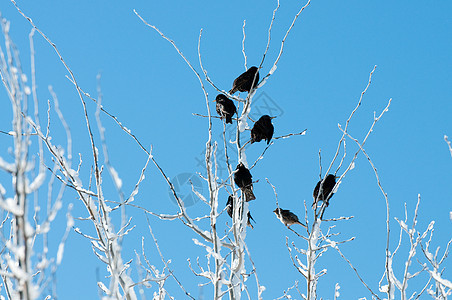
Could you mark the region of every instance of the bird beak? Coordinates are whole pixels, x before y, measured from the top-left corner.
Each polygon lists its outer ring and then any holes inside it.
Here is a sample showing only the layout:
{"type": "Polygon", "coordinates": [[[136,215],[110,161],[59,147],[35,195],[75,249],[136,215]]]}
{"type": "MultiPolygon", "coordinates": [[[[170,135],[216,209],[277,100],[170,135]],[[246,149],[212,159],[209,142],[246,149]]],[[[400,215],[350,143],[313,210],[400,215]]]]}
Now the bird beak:
{"type": "Polygon", "coordinates": [[[274,117],[270,117],[270,119],[274,119],[278,117],[275,116],[274,117]]]}

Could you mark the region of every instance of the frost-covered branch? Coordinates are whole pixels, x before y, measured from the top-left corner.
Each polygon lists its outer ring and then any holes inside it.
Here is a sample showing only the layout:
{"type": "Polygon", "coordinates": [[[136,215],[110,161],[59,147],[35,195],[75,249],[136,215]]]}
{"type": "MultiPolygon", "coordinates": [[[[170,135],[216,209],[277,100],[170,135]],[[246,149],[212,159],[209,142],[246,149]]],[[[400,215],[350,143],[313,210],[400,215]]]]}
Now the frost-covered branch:
{"type": "MultiPolygon", "coordinates": [[[[245,255],[250,254],[245,242],[249,211],[248,209],[249,203],[245,200],[243,190],[240,194],[234,184],[234,176],[236,172],[231,164],[231,155],[236,155],[238,162],[248,167],[245,144],[241,144],[241,138],[249,128],[248,121],[253,99],[257,89],[251,89],[245,99],[231,95],[219,88],[210,78],[207,71],[202,62],[201,48],[202,28],[200,31],[198,41],[198,53],[199,65],[206,81],[217,91],[238,102],[240,111],[238,113],[236,121],[235,136],[233,141],[226,141],[226,126],[223,122],[223,138],[224,156],[228,173],[226,178],[218,180],[219,161],[217,156],[218,144],[213,138],[212,114],[209,105],[208,96],[201,77],[173,40],[168,37],[155,26],[150,24],[135,11],[134,11],[140,20],[147,26],[152,28],[164,39],[170,43],[196,76],[204,93],[207,111],[207,115],[197,115],[208,118],[208,136],[206,144],[205,160],[206,174],[199,176],[206,181],[208,186],[208,196],[202,195],[192,187],[193,193],[209,208],[209,229],[203,230],[198,227],[193,224],[206,217],[190,219],[186,213],[183,202],[179,199],[172,188],[174,196],[183,216],[182,221],[199,235],[204,238],[205,242],[194,239],[195,243],[206,251],[206,262],[202,263],[197,258],[197,263],[199,271],[195,271],[189,262],[189,266],[194,274],[207,279],[213,286],[214,291],[213,299],[219,299],[228,292],[231,299],[240,299],[244,290],[250,299],[248,290],[244,282],[249,276],[245,268],[245,255]],[[230,196],[230,206],[228,213],[232,219],[232,225],[229,230],[225,230],[225,235],[221,236],[218,229],[219,203],[220,189],[224,189],[230,196]],[[228,149],[228,143],[236,145],[236,153],[232,153],[228,149]],[[226,285],[227,289],[223,290],[221,285],[226,285]],[[225,260],[229,255],[230,263],[225,260]],[[225,277],[229,270],[228,279],[225,277]]],[[[309,5],[310,0],[298,12],[283,38],[278,56],[271,70],[260,83],[259,88],[263,85],[267,79],[275,70],[284,48],[285,41],[302,11],[309,5]]],[[[268,32],[268,41],[259,69],[261,69],[270,45],[271,32],[279,4],[279,0],[273,13],[268,32]]],[[[242,50],[245,61],[245,67],[249,64],[245,49],[246,34],[245,29],[246,22],[244,20],[242,28],[243,33],[242,50]]],[[[253,265],[253,269],[258,287],[258,297],[260,300],[263,289],[259,282],[253,265]]],[[[275,139],[283,139],[295,135],[304,135],[306,131],[298,133],[292,133],[275,139]]],[[[268,146],[256,161],[248,170],[263,158],[268,146]]]]}
{"type": "Polygon", "coordinates": [[[432,240],[433,236],[433,229],[428,233],[430,233],[428,241],[425,243],[425,247],[421,242],[420,244],[422,252],[427,260],[428,263],[423,263],[423,268],[426,269],[435,283],[435,287],[428,287],[427,289],[427,293],[436,299],[447,299],[448,296],[452,295],[452,282],[444,277],[444,272],[445,268],[440,267],[448,256],[450,246],[452,242],[452,238],[447,244],[442,256],[440,258],[439,253],[440,247],[437,247],[436,251],[433,254],[430,249],[430,244],[432,240]]]}
{"type": "Polygon", "coordinates": [[[448,140],[448,136],[446,135],[445,134],[444,139],[448,146],[451,156],[452,156],[452,145],[450,141],[448,140]]]}
{"type": "MultiPolygon", "coordinates": [[[[65,243],[73,222],[70,212],[67,213],[67,223],[66,230],[60,242],[54,258],[50,256],[48,245],[50,228],[62,206],[62,196],[66,185],[61,185],[56,198],[51,195],[54,185],[54,176],[48,182],[47,198],[43,200],[42,193],[37,192],[45,187],[46,175],[45,156],[43,142],[33,130],[31,123],[40,128],[38,99],[36,85],[35,55],[33,37],[35,30],[32,29],[29,35],[30,57],[31,89],[29,86],[27,76],[23,70],[18,50],[9,35],[10,24],[6,19],[2,19],[2,30],[5,46],[0,47],[0,76],[12,106],[12,124],[13,130],[9,132],[12,138],[14,162],[7,162],[0,157],[0,167],[11,175],[11,188],[7,190],[0,183],[0,210],[7,215],[0,225],[2,229],[0,234],[3,244],[0,257],[0,270],[8,299],[36,299],[46,292],[53,280],[56,270],[62,261],[65,243]],[[38,159],[30,160],[34,148],[35,141],[37,145],[38,159]],[[2,233],[10,231],[8,237],[2,233]],[[30,105],[30,95],[34,105],[30,105]],[[28,114],[32,107],[33,115],[28,114]]],[[[55,287],[50,287],[52,295],[56,295],[55,287]]]]}

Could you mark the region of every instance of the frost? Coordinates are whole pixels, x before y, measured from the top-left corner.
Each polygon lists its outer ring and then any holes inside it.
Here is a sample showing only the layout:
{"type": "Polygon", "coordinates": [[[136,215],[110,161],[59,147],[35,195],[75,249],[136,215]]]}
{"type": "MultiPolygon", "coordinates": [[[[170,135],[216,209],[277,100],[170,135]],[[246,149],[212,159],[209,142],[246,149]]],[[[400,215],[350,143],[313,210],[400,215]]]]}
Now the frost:
{"type": "Polygon", "coordinates": [[[402,229],[408,232],[408,228],[405,222],[403,221],[399,221],[399,223],[402,229]]]}
{"type": "Polygon", "coordinates": [[[25,233],[27,237],[30,237],[34,235],[34,228],[29,224],[31,223],[26,222],[25,227],[25,233]]]}
{"type": "MultiPolygon", "coordinates": [[[[388,257],[388,263],[389,277],[388,281],[393,284],[392,286],[396,285],[400,289],[402,285],[401,285],[400,281],[398,281],[394,274],[394,273],[392,265],[392,258],[390,257],[388,257]]],[[[394,288],[390,289],[388,285],[387,291],[390,295],[389,299],[394,299],[395,290],[394,288]]]]}
{"type": "Polygon", "coordinates": [[[1,195],[5,195],[6,194],[6,190],[5,189],[0,182],[0,193],[1,195]]]}
{"type": "Polygon", "coordinates": [[[352,162],[350,166],[350,169],[348,170],[351,170],[355,168],[355,162],[352,162]]]}
{"type": "Polygon", "coordinates": [[[335,292],[334,297],[337,298],[340,296],[340,291],[339,293],[340,285],[337,283],[336,282],[335,288],[335,292]]]}
{"type": "Polygon", "coordinates": [[[109,213],[113,210],[112,209],[110,206],[106,205],[104,205],[104,208],[105,212],[109,213]]]}
{"type": "Polygon", "coordinates": [[[99,250],[100,251],[105,252],[106,248],[105,250],[105,247],[101,246],[97,241],[93,240],[91,242],[93,246],[99,250]]]}
{"type": "Polygon", "coordinates": [[[22,82],[25,82],[23,83],[27,82],[27,78],[26,74],[21,74],[21,78],[22,82]]]}
{"type": "Polygon", "coordinates": [[[326,239],[326,242],[328,242],[332,248],[336,248],[337,247],[337,243],[336,242],[329,239],[326,239]]]}
{"type": "Polygon", "coordinates": [[[26,95],[30,95],[31,94],[31,90],[30,87],[26,86],[24,87],[24,91],[26,95]]]}
{"type": "Polygon", "coordinates": [[[57,255],[57,260],[56,262],[58,266],[61,262],[63,257],[64,251],[64,243],[60,243],[58,248],[57,255]]]}
{"type": "Polygon", "coordinates": [[[37,225],[36,228],[36,233],[39,234],[48,233],[50,229],[49,223],[47,222],[46,222],[41,225],[37,225]]]}
{"type": "Polygon", "coordinates": [[[248,126],[247,121],[246,123],[246,119],[242,118],[239,121],[239,130],[241,133],[245,131],[245,130],[248,126]]]}
{"type": "Polygon", "coordinates": [[[27,276],[27,273],[19,267],[19,264],[10,258],[8,260],[8,266],[15,277],[22,280],[26,280],[27,276]]]}
{"type": "Polygon", "coordinates": [[[62,205],[62,201],[57,201],[54,206],[54,208],[52,212],[51,212],[49,217],[48,218],[50,222],[54,220],[56,216],[57,211],[61,209],[62,205]]]}
{"type": "Polygon", "coordinates": [[[43,269],[47,268],[47,267],[49,264],[48,260],[45,257],[43,260],[39,262],[36,266],[38,269],[43,269]]]}
{"type": "Polygon", "coordinates": [[[80,187],[82,186],[82,182],[79,178],[78,176],[78,172],[73,169],[69,169],[69,175],[74,179],[77,186],[75,187],[80,187]]]}
{"type": "Polygon", "coordinates": [[[5,28],[3,29],[5,33],[9,33],[10,27],[10,22],[3,18],[2,21],[4,22],[5,26],[5,28]]]}
{"type": "MultiPolygon", "coordinates": [[[[417,253],[416,252],[415,248],[414,248],[410,250],[409,255],[411,257],[415,257],[413,256],[417,253]]],[[[411,260],[410,262],[409,266],[411,264],[411,260]]]]}
{"type": "MultiPolygon", "coordinates": [[[[70,213],[69,211],[67,214],[67,226],[68,228],[72,228],[74,225],[74,220],[71,214],[70,213]]],[[[72,204],[70,204],[68,209],[71,210],[72,208],[72,204]]]]}
{"type": "Polygon", "coordinates": [[[302,274],[303,275],[306,277],[308,276],[307,267],[302,263],[298,257],[296,257],[297,263],[301,266],[301,270],[299,267],[298,269],[302,274]]]}
{"type": "Polygon", "coordinates": [[[31,191],[31,192],[35,191],[44,183],[45,177],[45,173],[43,172],[41,173],[38,174],[38,175],[33,181],[30,185],[29,188],[31,191]]]}
{"type": "Polygon", "coordinates": [[[106,294],[108,295],[110,292],[105,285],[101,282],[97,282],[98,287],[106,294]]]}
{"type": "Polygon", "coordinates": [[[271,75],[276,71],[277,67],[276,63],[274,66],[273,64],[273,66],[269,72],[269,75],[271,75]]]}
{"type": "Polygon", "coordinates": [[[431,231],[432,230],[435,223],[435,221],[431,221],[428,227],[428,230],[431,231]]]}
{"type": "Polygon", "coordinates": [[[379,290],[379,291],[383,293],[387,293],[389,288],[389,285],[384,285],[380,287],[379,290]]]}
{"type": "Polygon", "coordinates": [[[437,282],[446,287],[450,289],[452,289],[452,282],[451,282],[448,280],[441,278],[440,274],[438,272],[434,272],[430,271],[429,272],[431,275],[435,280],[437,282]]]}
{"type": "Polygon", "coordinates": [[[449,214],[449,217],[452,222],[452,210],[449,214]]]}
{"type": "Polygon", "coordinates": [[[23,212],[19,206],[16,203],[13,198],[8,198],[4,201],[0,201],[0,208],[2,208],[2,209],[10,212],[17,216],[21,216],[23,213],[23,212]]]}
{"type": "Polygon", "coordinates": [[[11,163],[8,163],[5,161],[0,157],[0,168],[1,168],[10,173],[14,173],[16,168],[15,169],[15,165],[11,163]]]}
{"type": "Polygon", "coordinates": [[[114,181],[118,188],[119,189],[121,189],[122,185],[122,181],[119,177],[117,171],[112,167],[110,167],[111,176],[112,176],[114,181]]]}
{"type": "MultiPolygon", "coordinates": [[[[93,249],[94,254],[98,257],[98,259],[108,265],[109,262],[108,259],[97,252],[93,249]]],[[[109,269],[108,267],[107,269],[109,269]]]]}

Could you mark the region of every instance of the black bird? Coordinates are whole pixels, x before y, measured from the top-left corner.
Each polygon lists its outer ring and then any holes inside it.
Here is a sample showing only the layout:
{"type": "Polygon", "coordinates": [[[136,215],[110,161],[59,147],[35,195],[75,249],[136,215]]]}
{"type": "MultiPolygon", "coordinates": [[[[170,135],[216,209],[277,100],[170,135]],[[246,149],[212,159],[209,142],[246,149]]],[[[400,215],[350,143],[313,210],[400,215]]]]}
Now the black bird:
{"type": "Polygon", "coordinates": [[[239,188],[241,189],[245,196],[246,202],[256,199],[254,194],[253,191],[252,176],[250,172],[243,164],[244,163],[240,163],[236,168],[236,172],[234,174],[234,181],[239,188]]]}
{"type": "MultiPolygon", "coordinates": [[[[226,203],[227,211],[228,215],[232,218],[234,206],[233,205],[233,196],[230,195],[228,198],[227,205],[226,203]]],[[[251,220],[255,222],[255,221],[252,217],[250,213],[250,211],[248,211],[247,216],[247,225],[253,229],[254,229],[253,225],[251,224],[251,220]]]]}
{"type": "Polygon", "coordinates": [[[216,110],[221,119],[225,118],[226,119],[226,123],[228,123],[232,124],[232,116],[237,113],[237,110],[235,105],[233,101],[222,94],[218,94],[220,95],[217,95],[215,100],[216,102],[216,110]]]}
{"type": "Polygon", "coordinates": [[[306,225],[300,222],[297,216],[289,210],[281,209],[282,208],[277,208],[273,211],[277,217],[285,226],[289,227],[294,224],[299,224],[303,226],[304,227],[306,227],[306,225]]]}
{"type": "Polygon", "coordinates": [[[259,81],[259,75],[258,68],[254,66],[251,66],[247,71],[243,73],[238,77],[234,80],[232,89],[229,92],[231,95],[238,91],[243,92],[249,92],[256,87],[259,81]]]}
{"type": "Polygon", "coordinates": [[[267,144],[269,144],[272,138],[274,131],[274,127],[272,123],[271,122],[271,117],[267,115],[263,115],[254,125],[251,131],[251,143],[258,142],[259,142],[263,139],[267,141],[267,144]]]}
{"type": "Polygon", "coordinates": [[[329,201],[331,197],[332,197],[334,193],[332,192],[334,187],[336,183],[336,176],[331,174],[330,174],[323,180],[323,184],[322,184],[322,180],[319,181],[315,187],[313,194],[314,201],[313,206],[314,208],[316,206],[318,201],[321,200],[321,201],[325,201],[327,207],[329,205],[329,201]]]}

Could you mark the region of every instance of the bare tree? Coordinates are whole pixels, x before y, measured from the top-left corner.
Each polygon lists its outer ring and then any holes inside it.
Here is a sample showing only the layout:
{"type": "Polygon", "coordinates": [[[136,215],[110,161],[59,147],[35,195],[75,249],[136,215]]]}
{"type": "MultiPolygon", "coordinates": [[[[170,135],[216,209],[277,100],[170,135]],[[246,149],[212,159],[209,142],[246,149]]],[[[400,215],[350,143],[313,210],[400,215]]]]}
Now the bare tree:
{"type": "MultiPolygon", "coordinates": [[[[55,297],[56,291],[52,281],[56,270],[62,261],[65,242],[73,222],[69,204],[67,215],[67,226],[56,253],[49,253],[48,244],[50,227],[63,206],[62,198],[66,186],[55,180],[53,176],[46,182],[46,173],[47,169],[53,172],[57,167],[57,162],[50,166],[45,165],[47,154],[44,150],[43,141],[38,137],[31,124],[40,129],[39,115],[34,63],[34,50],[33,37],[35,30],[31,31],[29,37],[31,53],[31,88],[26,73],[22,67],[19,52],[9,34],[10,24],[6,19],[2,19],[2,31],[5,45],[0,47],[0,75],[5,89],[10,100],[13,113],[11,131],[2,131],[3,136],[8,136],[12,145],[11,158],[0,158],[0,168],[9,174],[11,179],[11,186],[4,186],[0,183],[0,206],[2,214],[2,220],[0,224],[2,244],[0,260],[0,272],[8,299],[35,299],[46,293],[55,297]],[[47,197],[43,197],[37,191],[44,188],[47,183],[47,197]],[[57,194],[52,193],[57,188],[57,194]],[[32,154],[37,150],[37,155],[32,154]],[[32,142],[37,143],[35,147],[32,142]]],[[[68,144],[67,153],[71,154],[70,136],[68,136],[68,144]]],[[[55,152],[61,153],[65,150],[60,147],[54,147],[55,152]]],[[[49,122],[46,127],[48,139],[49,122]]],[[[58,111],[58,105],[54,108],[58,111]]]]}
{"type": "MultiPolygon", "coordinates": [[[[195,262],[189,259],[186,267],[198,278],[199,287],[208,285],[213,289],[209,299],[262,299],[266,288],[259,278],[247,241],[247,227],[250,221],[249,211],[253,204],[247,200],[245,191],[236,185],[234,179],[237,172],[234,161],[243,164],[250,172],[258,164],[264,164],[266,151],[286,138],[305,134],[307,129],[293,128],[294,132],[273,138],[258,157],[248,163],[247,149],[251,144],[247,137],[254,121],[251,115],[256,94],[275,73],[289,35],[302,13],[311,4],[309,0],[301,6],[280,41],[279,52],[269,69],[264,72],[267,56],[272,38],[272,30],[280,4],[278,0],[268,25],[267,43],[256,69],[264,76],[253,78],[252,89],[244,97],[231,94],[212,80],[202,59],[208,54],[201,52],[202,28],[198,40],[198,57],[199,67],[195,67],[173,40],[135,11],[139,20],[171,44],[199,81],[206,105],[206,113],[193,113],[206,120],[205,173],[198,173],[199,177],[207,183],[208,191],[201,194],[192,184],[192,192],[203,203],[206,214],[191,215],[174,185],[150,150],[114,115],[104,108],[99,75],[97,95],[93,96],[83,89],[55,43],[11,0],[19,12],[32,26],[30,37],[31,61],[31,89],[21,65],[18,51],[9,36],[9,23],[3,19],[2,26],[5,46],[0,48],[0,75],[12,106],[12,130],[0,132],[12,140],[11,159],[0,158],[0,168],[10,175],[12,186],[7,188],[0,184],[0,234],[3,244],[0,254],[0,272],[7,299],[57,298],[55,273],[63,258],[65,242],[71,229],[89,243],[94,255],[105,267],[104,278],[98,280],[99,296],[106,299],[146,299],[146,290],[150,290],[153,299],[175,299],[174,291],[168,289],[166,284],[171,278],[186,297],[195,299],[178,278],[168,259],[158,244],[151,218],[170,221],[177,220],[198,236],[192,242],[202,249],[195,262]],[[52,100],[47,102],[47,125],[41,126],[35,75],[33,37],[36,32],[50,45],[65,68],[83,109],[83,117],[90,152],[88,157],[79,156],[78,163],[73,162],[72,144],[71,132],[61,110],[56,92],[49,85],[49,93],[52,100]],[[109,156],[106,129],[103,124],[103,117],[111,118],[122,132],[129,136],[146,155],[142,168],[136,171],[136,184],[130,192],[124,190],[121,178],[109,156]],[[137,197],[149,163],[154,164],[176,200],[178,211],[172,214],[150,211],[133,203],[137,197]],[[68,205],[66,226],[55,255],[50,255],[48,247],[49,233],[52,224],[63,206],[63,196],[66,190],[77,197],[76,205],[83,207],[87,215],[71,217],[72,204],[68,205]],[[145,249],[148,242],[144,236],[133,254],[124,252],[123,245],[129,233],[136,229],[135,220],[127,215],[126,207],[136,209],[144,214],[148,225],[146,229],[158,254],[157,259],[148,255],[145,249]],[[237,114],[232,125],[226,124],[223,119],[212,114],[210,90],[234,100],[238,107],[237,114]],[[51,116],[55,113],[67,136],[62,142],[53,136],[52,128],[56,125],[51,116]],[[105,168],[116,191],[115,199],[106,196],[105,168]],[[227,212],[231,214],[231,224],[219,222],[220,215],[227,212]],[[231,206],[222,208],[224,194],[232,198],[231,206]],[[38,191],[43,189],[47,182],[47,198],[43,200],[38,191]],[[75,222],[89,225],[89,229],[76,227],[75,222]],[[228,127],[235,129],[232,138],[227,135],[228,127]],[[95,105],[95,113],[89,112],[89,104],[95,105]],[[222,169],[228,170],[225,176],[220,175],[222,169]],[[216,130],[222,126],[219,139],[216,130]],[[52,191],[55,187],[59,190],[55,196],[52,191]],[[40,212],[45,205],[45,213],[40,212]]],[[[452,283],[447,279],[442,266],[448,255],[450,240],[441,256],[440,249],[431,250],[434,222],[421,232],[416,229],[420,196],[415,209],[411,228],[407,225],[408,215],[405,205],[405,220],[395,219],[400,229],[398,246],[390,252],[390,220],[389,199],[381,183],[376,167],[365,149],[366,143],[378,122],[389,109],[391,98],[379,115],[375,113],[371,124],[363,138],[359,139],[352,135],[349,123],[356,114],[371,83],[375,65],[357,103],[342,127],[339,123],[338,129],[342,134],[328,167],[323,173],[321,151],[319,151],[320,177],[319,191],[312,207],[304,201],[305,214],[304,218],[305,232],[301,233],[287,226],[297,240],[286,237],[286,246],[292,263],[306,284],[297,281],[288,287],[278,299],[291,299],[295,290],[302,299],[319,299],[318,283],[328,270],[318,270],[318,262],[329,249],[334,249],[348,264],[373,299],[394,299],[397,290],[403,299],[417,299],[425,293],[436,299],[445,299],[452,294],[452,283]],[[364,155],[373,169],[380,190],[385,200],[387,237],[383,277],[379,283],[368,283],[362,270],[358,270],[341,250],[343,244],[355,242],[355,237],[342,238],[337,230],[342,221],[346,222],[354,216],[342,216],[323,219],[330,197],[337,192],[360,155],[364,155]],[[403,270],[395,269],[393,265],[403,241],[402,235],[408,236],[409,250],[403,270]],[[328,195],[322,199],[324,179],[331,173],[337,180],[328,195]],[[410,279],[425,275],[426,282],[421,288],[408,289],[410,279]],[[352,141],[355,150],[351,151],[346,141],[352,141]]],[[[246,24],[244,20],[242,47],[245,71],[249,68],[246,47],[246,24]]],[[[340,283],[334,285],[334,300],[340,297],[340,283]]],[[[267,181],[274,191],[276,207],[280,208],[276,187],[267,181]]],[[[447,143],[452,156],[451,142],[445,137],[447,143]]]]}

